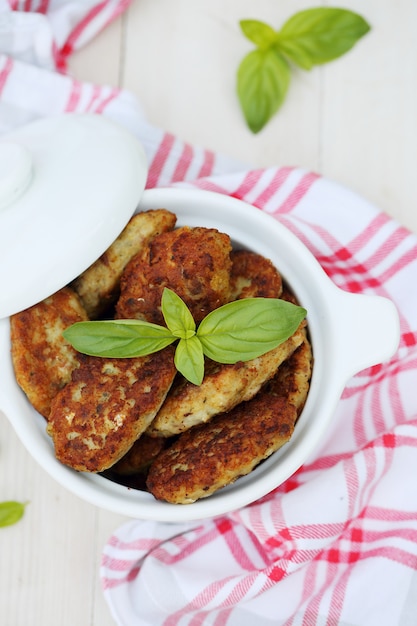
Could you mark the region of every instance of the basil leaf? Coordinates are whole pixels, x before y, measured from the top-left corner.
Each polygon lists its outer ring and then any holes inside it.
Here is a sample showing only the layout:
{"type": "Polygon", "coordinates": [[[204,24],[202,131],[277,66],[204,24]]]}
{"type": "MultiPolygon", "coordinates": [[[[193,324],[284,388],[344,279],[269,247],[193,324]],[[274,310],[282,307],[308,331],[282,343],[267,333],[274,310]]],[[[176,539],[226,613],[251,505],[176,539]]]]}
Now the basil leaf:
{"type": "Polygon", "coordinates": [[[306,314],[306,310],[284,300],[264,298],[248,298],[229,303],[213,311],[204,318],[197,331],[197,335],[201,342],[204,354],[211,359],[221,363],[234,363],[238,361],[246,361],[257,357],[273,349],[290,337],[296,330],[306,314]]]}
{"type": "Polygon", "coordinates": [[[265,23],[257,20],[240,20],[240,26],[242,31],[247,38],[260,48],[266,48],[271,46],[277,40],[277,32],[272,27],[265,23]]]}
{"type": "Polygon", "coordinates": [[[248,54],[242,61],[238,69],[237,78],[237,93],[247,124],[253,133],[259,132],[277,111],[284,101],[290,82],[290,69],[288,63],[275,49],[256,49],[248,54]]]}
{"type": "Polygon", "coordinates": [[[196,335],[194,336],[188,339],[181,339],[176,348],[174,362],[177,370],[189,381],[196,385],[201,385],[204,375],[204,358],[203,349],[200,341],[196,335]]]}
{"type": "Polygon", "coordinates": [[[201,384],[204,376],[204,355],[219,363],[234,363],[238,361],[246,361],[261,355],[276,347],[294,333],[306,314],[306,310],[283,300],[266,298],[249,298],[229,303],[213,311],[203,319],[197,331],[190,310],[172,290],[166,289],[163,295],[163,311],[173,330],[154,324],[139,320],[114,320],[79,322],[66,329],[63,334],[72,346],[79,351],[93,356],[113,358],[124,358],[144,356],[160,350],[180,339],[176,348],[174,361],[176,368],[186,379],[197,385],[201,384]],[[174,317],[179,314],[179,321],[174,317]]]}
{"type": "Polygon", "coordinates": [[[17,522],[21,519],[24,513],[25,508],[25,504],[20,502],[12,501],[5,501],[0,503],[0,527],[3,527],[15,524],[17,522]]]}
{"type": "Polygon", "coordinates": [[[115,358],[125,358],[143,356],[159,351],[171,344],[177,339],[167,328],[139,320],[106,320],[104,321],[97,321],[77,322],[62,332],[65,338],[77,351],[93,356],[115,358]]]}
{"type": "Polygon", "coordinates": [[[298,12],[289,19],[278,33],[276,48],[283,53],[303,69],[309,70],[314,65],[326,63],[339,57],[351,49],[357,41],[369,31],[370,27],[366,20],[358,14],[348,10],[337,8],[318,7],[298,12]]]}
{"type": "Polygon", "coordinates": [[[161,302],[162,312],[166,323],[169,329],[174,336],[186,339],[187,338],[194,335],[196,326],[191,313],[187,306],[179,296],[173,291],[167,288],[164,288],[161,302]]]}

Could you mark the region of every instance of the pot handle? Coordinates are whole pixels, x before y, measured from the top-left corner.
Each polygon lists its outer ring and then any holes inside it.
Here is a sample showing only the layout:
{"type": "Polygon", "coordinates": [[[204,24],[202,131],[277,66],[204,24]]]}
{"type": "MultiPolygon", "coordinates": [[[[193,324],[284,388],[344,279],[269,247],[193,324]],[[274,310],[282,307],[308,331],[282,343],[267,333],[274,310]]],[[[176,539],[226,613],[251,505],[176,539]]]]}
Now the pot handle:
{"type": "MultiPolygon", "coordinates": [[[[369,367],[389,360],[398,349],[400,338],[400,326],[399,315],[396,307],[390,299],[379,296],[349,293],[337,288],[338,293],[336,315],[338,331],[336,335],[338,348],[344,356],[342,365],[348,378],[369,367]]],[[[335,362],[340,362],[340,358],[335,362]]]]}

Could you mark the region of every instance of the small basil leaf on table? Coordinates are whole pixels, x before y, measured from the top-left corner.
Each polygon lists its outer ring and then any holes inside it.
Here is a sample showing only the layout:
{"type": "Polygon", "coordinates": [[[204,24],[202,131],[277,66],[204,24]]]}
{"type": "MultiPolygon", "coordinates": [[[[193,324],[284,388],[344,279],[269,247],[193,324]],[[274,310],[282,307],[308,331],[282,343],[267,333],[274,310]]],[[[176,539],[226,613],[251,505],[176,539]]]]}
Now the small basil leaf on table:
{"type": "Polygon", "coordinates": [[[260,48],[265,48],[276,42],[277,36],[277,31],[273,29],[270,25],[258,20],[240,20],[240,27],[247,38],[260,48]]]}
{"type": "Polygon", "coordinates": [[[279,31],[266,24],[257,20],[240,20],[240,26],[243,33],[257,48],[246,55],[237,69],[237,94],[247,125],[253,133],[259,132],[276,113],[284,101],[289,87],[291,70],[289,62],[293,63],[305,70],[309,70],[314,66],[334,60],[350,50],[360,38],[370,30],[370,26],[362,16],[349,10],[330,7],[317,7],[298,12],[288,19],[279,31]]]}
{"type": "Polygon", "coordinates": [[[15,524],[23,517],[26,504],[14,501],[5,501],[0,503],[0,527],[3,527],[15,524]]]}
{"type": "Polygon", "coordinates": [[[290,69],[286,60],[275,49],[256,49],[248,54],[240,64],[237,76],[237,91],[240,102],[247,124],[253,133],[259,132],[277,111],[284,100],[290,83],[290,69]]]}
{"type": "Polygon", "coordinates": [[[370,30],[369,24],[359,15],[351,11],[338,8],[319,7],[301,11],[290,18],[278,33],[277,42],[278,49],[285,54],[294,62],[304,69],[309,70],[315,65],[322,64],[333,60],[341,56],[351,49],[358,40],[370,30]]]}

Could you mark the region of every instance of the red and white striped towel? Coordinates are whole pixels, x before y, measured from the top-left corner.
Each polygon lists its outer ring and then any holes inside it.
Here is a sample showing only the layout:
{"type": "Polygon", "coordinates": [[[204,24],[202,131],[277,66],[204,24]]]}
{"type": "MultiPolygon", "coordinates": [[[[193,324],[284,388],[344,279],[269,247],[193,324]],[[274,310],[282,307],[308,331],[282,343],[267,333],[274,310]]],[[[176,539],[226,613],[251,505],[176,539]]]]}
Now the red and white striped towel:
{"type": "Polygon", "coordinates": [[[214,190],[243,199],[276,216],[308,246],[335,283],[347,291],[388,296],[396,303],[401,319],[401,345],[392,360],[359,373],[347,384],[326,438],[298,472],[273,492],[252,505],[217,520],[174,525],[133,520],[116,530],[104,547],[101,574],[103,592],[118,626],[253,626],[286,625],[415,626],[417,622],[417,369],[417,237],[366,201],[346,189],[315,174],[297,168],[283,167],[245,171],[231,160],[188,145],[147,123],[133,97],[125,91],[79,83],[63,73],[65,56],[127,6],[129,2],[23,1],[6,3],[16,10],[45,12],[35,29],[32,42],[23,43],[20,28],[21,20],[38,16],[4,12],[12,27],[0,29],[0,36],[8,39],[7,54],[0,55],[0,133],[32,119],[63,111],[99,111],[130,128],[144,142],[150,165],[149,186],[173,184],[214,190]],[[41,40],[45,44],[42,64],[33,52],[41,40]]]}
{"type": "Polygon", "coordinates": [[[168,525],[134,521],[118,529],[105,547],[101,572],[104,592],[119,625],[192,626],[199,624],[237,626],[342,624],[370,626],[416,625],[417,621],[417,397],[417,248],[416,237],[352,192],[311,173],[291,168],[273,168],[195,181],[195,185],[239,197],[276,216],[310,248],[336,284],[348,291],[388,296],[395,301],[401,314],[402,334],[400,349],[391,361],[361,372],[347,384],[327,437],[303,467],[283,485],[257,503],[220,519],[185,525],[168,525]]]}

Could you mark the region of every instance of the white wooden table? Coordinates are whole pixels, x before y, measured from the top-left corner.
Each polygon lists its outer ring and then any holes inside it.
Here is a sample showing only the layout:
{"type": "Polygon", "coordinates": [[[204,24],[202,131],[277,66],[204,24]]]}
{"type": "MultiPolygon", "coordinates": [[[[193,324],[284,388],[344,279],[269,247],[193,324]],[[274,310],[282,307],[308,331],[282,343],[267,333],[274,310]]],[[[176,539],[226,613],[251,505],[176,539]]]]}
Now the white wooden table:
{"type": "MultiPolygon", "coordinates": [[[[314,170],[355,190],[417,233],[416,189],[417,151],[417,47],[415,36],[417,5],[414,0],[403,0],[400,7],[391,0],[347,0],[341,5],[361,13],[370,23],[373,29],[347,56],[311,72],[295,71],[286,103],[272,122],[259,135],[252,135],[245,125],[235,96],[235,73],[238,63],[252,46],[240,33],[237,22],[245,17],[263,20],[278,28],[293,12],[321,3],[308,0],[226,0],[135,0],[126,14],[107,28],[91,44],[72,58],[71,71],[78,79],[124,87],[136,94],[150,122],[192,143],[223,152],[258,166],[275,165],[298,165],[314,170]]],[[[15,435],[4,416],[0,415],[0,500],[13,499],[29,502],[24,519],[16,525],[0,530],[0,626],[109,626],[114,624],[100,590],[98,571],[103,543],[124,518],[86,504],[60,487],[34,463],[15,435]]]]}

